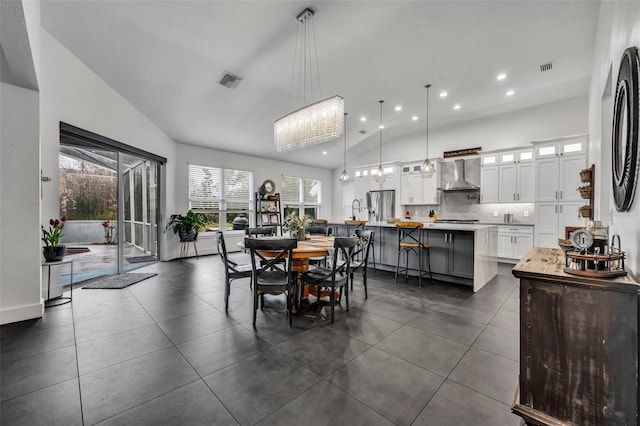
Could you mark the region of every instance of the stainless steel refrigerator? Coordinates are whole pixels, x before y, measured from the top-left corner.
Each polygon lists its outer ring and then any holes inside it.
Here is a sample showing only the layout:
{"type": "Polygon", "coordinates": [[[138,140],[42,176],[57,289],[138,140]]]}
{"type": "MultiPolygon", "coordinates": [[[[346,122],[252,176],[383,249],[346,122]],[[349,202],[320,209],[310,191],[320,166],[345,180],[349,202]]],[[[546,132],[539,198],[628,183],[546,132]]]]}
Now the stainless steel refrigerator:
{"type": "Polygon", "coordinates": [[[374,191],[371,191],[366,194],[367,208],[369,212],[369,221],[384,221],[389,218],[393,218],[395,213],[395,190],[378,190],[374,191]]]}

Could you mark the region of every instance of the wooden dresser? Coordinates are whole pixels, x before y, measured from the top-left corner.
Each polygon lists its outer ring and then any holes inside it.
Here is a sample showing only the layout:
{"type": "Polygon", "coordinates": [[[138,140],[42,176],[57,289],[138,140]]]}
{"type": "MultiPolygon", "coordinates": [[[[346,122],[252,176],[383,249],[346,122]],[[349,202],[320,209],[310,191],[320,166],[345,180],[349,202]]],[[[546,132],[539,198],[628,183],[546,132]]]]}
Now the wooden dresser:
{"type": "Polygon", "coordinates": [[[520,364],[519,387],[512,411],[531,425],[637,425],[639,406],[638,384],[639,364],[638,346],[640,285],[628,276],[611,279],[593,278],[570,275],[563,271],[565,261],[562,249],[534,248],[511,270],[520,280],[520,364]]]}

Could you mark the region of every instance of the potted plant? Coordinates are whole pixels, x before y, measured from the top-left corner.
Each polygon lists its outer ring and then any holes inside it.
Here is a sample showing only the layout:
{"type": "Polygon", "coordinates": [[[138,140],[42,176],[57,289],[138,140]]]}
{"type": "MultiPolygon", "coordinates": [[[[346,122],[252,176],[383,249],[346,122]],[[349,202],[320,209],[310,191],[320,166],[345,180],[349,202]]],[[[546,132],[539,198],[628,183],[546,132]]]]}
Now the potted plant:
{"type": "Polygon", "coordinates": [[[196,241],[199,229],[204,227],[207,222],[206,216],[201,213],[196,213],[189,210],[184,216],[179,214],[171,215],[165,228],[165,232],[169,229],[178,234],[181,241],[196,241]]]}
{"type": "Polygon", "coordinates": [[[304,228],[309,224],[310,220],[307,216],[300,218],[294,211],[288,216],[286,217],[283,223],[283,230],[288,231],[292,237],[297,237],[298,240],[301,241],[305,239],[304,228]]]}
{"type": "Polygon", "coordinates": [[[61,261],[64,257],[66,248],[64,245],[60,245],[61,232],[68,217],[64,216],[60,219],[55,219],[51,218],[49,222],[50,226],[47,230],[41,225],[42,236],[41,240],[45,244],[43,248],[43,254],[47,262],[61,261]]]}

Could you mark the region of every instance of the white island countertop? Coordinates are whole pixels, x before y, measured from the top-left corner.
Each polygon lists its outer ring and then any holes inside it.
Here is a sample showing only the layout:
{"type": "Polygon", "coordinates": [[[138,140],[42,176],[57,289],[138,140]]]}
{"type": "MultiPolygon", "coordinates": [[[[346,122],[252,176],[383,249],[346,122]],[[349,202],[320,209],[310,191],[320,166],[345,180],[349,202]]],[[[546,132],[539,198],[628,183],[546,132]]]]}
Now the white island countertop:
{"type": "MultiPolygon", "coordinates": [[[[424,229],[445,230],[472,231],[476,231],[482,229],[486,229],[499,224],[475,223],[471,224],[451,223],[437,223],[417,220],[412,222],[422,222],[424,225],[424,229]]],[[[389,223],[385,221],[372,221],[366,222],[365,226],[370,227],[379,227],[394,228],[396,227],[395,223],[389,223]]],[[[327,225],[345,225],[344,221],[330,221],[327,225]]]]}

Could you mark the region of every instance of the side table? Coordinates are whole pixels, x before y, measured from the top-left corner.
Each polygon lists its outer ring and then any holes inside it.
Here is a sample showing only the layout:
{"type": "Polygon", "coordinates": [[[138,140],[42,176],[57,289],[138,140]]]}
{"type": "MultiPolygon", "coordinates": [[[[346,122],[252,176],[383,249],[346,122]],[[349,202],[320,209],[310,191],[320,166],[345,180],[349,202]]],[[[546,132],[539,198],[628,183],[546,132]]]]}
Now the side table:
{"type": "Polygon", "coordinates": [[[45,302],[45,307],[49,307],[62,305],[68,303],[72,302],[73,278],[73,259],[64,259],[60,261],[49,262],[43,261],[42,266],[48,267],[48,281],[47,298],[45,302]],[[51,303],[50,295],[51,275],[51,266],[63,265],[64,264],[70,264],[70,281],[71,279],[69,297],[65,297],[63,296],[53,299],[54,302],[63,301],[60,303],[51,303]]]}

